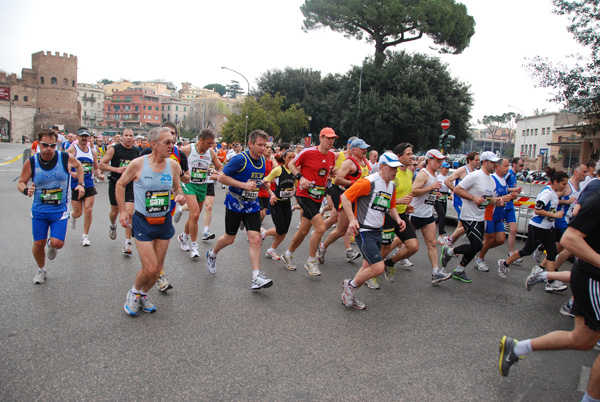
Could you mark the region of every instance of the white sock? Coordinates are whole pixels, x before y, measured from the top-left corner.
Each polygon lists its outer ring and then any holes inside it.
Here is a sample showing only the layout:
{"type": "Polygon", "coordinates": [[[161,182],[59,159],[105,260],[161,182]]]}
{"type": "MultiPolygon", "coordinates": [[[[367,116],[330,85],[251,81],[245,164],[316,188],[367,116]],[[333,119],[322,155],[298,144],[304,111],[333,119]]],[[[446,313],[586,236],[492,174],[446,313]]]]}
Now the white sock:
{"type": "Polygon", "coordinates": [[[293,255],[293,253],[288,250],[287,249],[285,253],[286,257],[292,257],[293,255]]]}
{"type": "Polygon", "coordinates": [[[543,271],[540,275],[541,278],[546,282],[548,282],[548,273],[547,271],[543,271]]]}
{"type": "Polygon", "coordinates": [[[258,270],[252,270],[252,276],[253,280],[257,279],[259,275],[260,271],[258,270]]]}
{"type": "Polygon", "coordinates": [[[434,274],[434,275],[438,273],[439,272],[439,268],[437,267],[436,267],[432,269],[432,274],[434,274]]]}
{"type": "Polygon", "coordinates": [[[271,247],[268,247],[270,248],[266,251],[270,253],[271,252],[273,252],[274,254],[275,250],[275,249],[271,247]]]}
{"type": "Polygon", "coordinates": [[[215,254],[211,249],[209,252],[209,256],[212,258],[216,258],[217,256],[216,252],[215,254]]]}
{"type": "Polygon", "coordinates": [[[116,222],[115,224],[110,224],[110,228],[114,230],[115,229],[117,228],[116,222]]]}
{"type": "Polygon", "coordinates": [[[518,341],[517,344],[514,349],[514,353],[518,356],[520,357],[532,352],[531,341],[532,340],[528,339],[523,341],[518,341]]]}
{"type": "Polygon", "coordinates": [[[448,248],[447,251],[448,255],[452,256],[456,256],[455,255],[453,248],[448,248]]]}
{"type": "Polygon", "coordinates": [[[132,240],[130,239],[125,239],[125,244],[128,245],[126,244],[132,245],[132,240]]]}
{"type": "Polygon", "coordinates": [[[209,228],[210,227],[206,226],[204,227],[204,231],[202,232],[207,233],[209,232],[209,228]]]}
{"type": "Polygon", "coordinates": [[[46,272],[46,268],[45,266],[41,268],[38,268],[38,272],[46,272]]]}
{"type": "Polygon", "coordinates": [[[463,267],[460,265],[458,265],[455,270],[455,272],[460,272],[464,271],[464,267],[463,267]]]}
{"type": "Polygon", "coordinates": [[[134,285],[131,290],[132,293],[137,294],[141,294],[141,290],[136,289],[135,286],[136,285],[134,285]]]}
{"type": "Polygon", "coordinates": [[[196,242],[191,242],[191,247],[195,247],[196,248],[198,247],[198,243],[196,242]]]}
{"type": "Polygon", "coordinates": [[[600,399],[597,399],[592,397],[586,392],[581,402],[600,402],[600,399]]]}
{"type": "Polygon", "coordinates": [[[309,256],[308,261],[311,262],[316,262],[316,257],[313,257],[309,256]]]}

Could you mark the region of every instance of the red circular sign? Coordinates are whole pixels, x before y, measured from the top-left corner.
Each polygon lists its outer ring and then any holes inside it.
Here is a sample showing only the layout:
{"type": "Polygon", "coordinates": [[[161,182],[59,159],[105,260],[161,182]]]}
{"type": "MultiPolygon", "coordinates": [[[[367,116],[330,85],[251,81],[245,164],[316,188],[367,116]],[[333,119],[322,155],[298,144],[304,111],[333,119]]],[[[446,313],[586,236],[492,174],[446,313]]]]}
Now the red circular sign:
{"type": "Polygon", "coordinates": [[[441,124],[441,128],[445,130],[448,129],[449,129],[450,125],[450,121],[447,119],[443,119],[445,120],[442,120],[441,124]]]}

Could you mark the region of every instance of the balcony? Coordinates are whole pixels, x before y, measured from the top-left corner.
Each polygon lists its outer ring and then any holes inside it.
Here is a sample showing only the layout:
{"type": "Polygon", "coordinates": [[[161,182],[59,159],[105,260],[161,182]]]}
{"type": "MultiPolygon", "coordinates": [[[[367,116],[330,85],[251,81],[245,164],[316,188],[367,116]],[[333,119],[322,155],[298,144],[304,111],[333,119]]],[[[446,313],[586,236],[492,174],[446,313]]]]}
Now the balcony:
{"type": "Polygon", "coordinates": [[[89,97],[91,96],[85,96],[81,99],[85,102],[89,102],[92,103],[96,102],[97,98],[93,96],[89,97]]]}

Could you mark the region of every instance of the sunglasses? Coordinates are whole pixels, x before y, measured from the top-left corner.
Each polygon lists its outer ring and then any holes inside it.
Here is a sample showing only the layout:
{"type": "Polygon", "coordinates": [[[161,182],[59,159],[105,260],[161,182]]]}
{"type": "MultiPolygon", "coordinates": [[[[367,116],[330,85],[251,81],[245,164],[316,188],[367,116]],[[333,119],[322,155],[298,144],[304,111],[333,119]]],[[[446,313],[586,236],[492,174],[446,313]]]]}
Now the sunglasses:
{"type": "Polygon", "coordinates": [[[44,147],[48,147],[55,148],[57,145],[57,143],[50,143],[40,142],[40,145],[44,147]]]}
{"type": "Polygon", "coordinates": [[[519,164],[520,167],[524,167],[526,165],[522,164],[519,164]]]}

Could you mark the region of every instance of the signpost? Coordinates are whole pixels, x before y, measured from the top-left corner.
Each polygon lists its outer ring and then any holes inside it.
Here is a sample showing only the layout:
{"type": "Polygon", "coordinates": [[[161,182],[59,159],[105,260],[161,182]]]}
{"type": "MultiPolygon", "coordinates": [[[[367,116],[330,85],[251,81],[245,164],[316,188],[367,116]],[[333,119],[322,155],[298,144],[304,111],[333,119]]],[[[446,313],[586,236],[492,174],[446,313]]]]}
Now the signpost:
{"type": "Polygon", "coordinates": [[[451,135],[449,135],[450,121],[451,120],[445,119],[441,122],[442,133],[439,138],[439,145],[441,149],[442,153],[444,153],[444,149],[448,149],[451,145],[451,141],[455,139],[455,136],[451,135]]]}
{"type": "Polygon", "coordinates": [[[448,130],[450,126],[450,120],[446,119],[443,119],[441,123],[441,128],[444,130],[448,130]]]}

